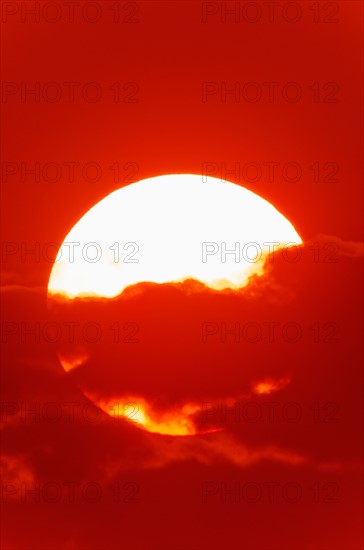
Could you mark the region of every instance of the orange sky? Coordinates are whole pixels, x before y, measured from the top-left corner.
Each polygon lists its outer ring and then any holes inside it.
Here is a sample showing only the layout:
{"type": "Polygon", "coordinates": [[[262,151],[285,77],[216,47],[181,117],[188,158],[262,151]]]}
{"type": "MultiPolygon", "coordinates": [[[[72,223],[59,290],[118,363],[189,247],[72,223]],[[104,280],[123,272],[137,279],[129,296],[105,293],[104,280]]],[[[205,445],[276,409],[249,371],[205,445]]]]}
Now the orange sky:
{"type": "MultiPolygon", "coordinates": [[[[60,22],[51,23],[41,14],[39,23],[21,11],[23,2],[4,3],[3,11],[2,194],[2,411],[3,493],[2,546],[7,549],[120,550],[358,550],[362,545],[362,314],[362,204],[361,90],[361,2],[320,3],[320,14],[306,2],[297,2],[303,15],[295,24],[286,20],[294,13],[281,1],[271,23],[264,2],[253,2],[262,8],[261,21],[247,23],[246,2],[239,2],[240,21],[222,16],[225,2],[120,2],[119,22],[114,22],[113,2],[104,0],[99,21],[92,23],[75,7],[75,22],[69,22],[63,3],[60,22]],[[112,301],[77,301],[47,308],[47,286],[52,264],[43,254],[62,241],[80,217],[108,193],[139,179],[170,173],[206,174],[239,183],[269,201],[292,223],[304,242],[302,259],[294,263],[278,256],[265,275],[240,292],[215,292],[190,282],[180,285],[138,285],[112,301]],[[150,433],[119,417],[103,413],[94,403],[131,400],[144,398],[157,418],[198,402],[199,410],[189,409],[196,436],[174,437],[150,433]],[[257,102],[221,93],[234,87],[242,92],[250,82],[263,94],[257,102]],[[61,90],[60,101],[44,100],[52,82],[61,90]],[[66,373],[59,360],[61,355],[80,364],[66,373]],[[302,90],[302,98],[291,102],[287,82],[302,90]],[[39,87],[39,102],[24,92],[23,84],[39,87]],[[97,90],[101,90],[100,101],[85,100],[97,90]],[[76,82],[73,101],[69,97],[69,82],[76,82]]],[[[82,0],[80,5],[92,19],[92,9],[82,0]]]]}

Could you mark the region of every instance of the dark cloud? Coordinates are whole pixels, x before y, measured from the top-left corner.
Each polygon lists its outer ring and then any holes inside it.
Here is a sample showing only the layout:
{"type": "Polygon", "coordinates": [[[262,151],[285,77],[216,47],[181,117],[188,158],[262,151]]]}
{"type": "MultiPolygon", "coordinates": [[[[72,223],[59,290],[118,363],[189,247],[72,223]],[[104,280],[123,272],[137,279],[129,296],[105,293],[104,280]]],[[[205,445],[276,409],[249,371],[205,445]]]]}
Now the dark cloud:
{"type": "MultiPolygon", "coordinates": [[[[145,532],[139,530],[137,517],[143,517],[144,526],[150,533],[169,522],[159,548],[169,549],[174,530],[182,528],[177,514],[184,516],[185,548],[189,548],[196,513],[207,526],[200,529],[209,548],[224,546],[225,535],[210,529],[218,521],[225,498],[234,522],[244,513],[254,525],[263,511],[269,511],[276,523],[295,506],[306,519],[311,516],[315,489],[323,492],[318,499],[339,491],[340,497],[335,509],[348,527],[355,521],[358,496],[354,489],[360,474],[361,444],[357,436],[361,429],[360,404],[362,376],[359,360],[360,352],[361,316],[352,317],[352,304],[361,296],[361,277],[358,254],[338,254],[335,262],[327,262],[325,253],[317,262],[310,244],[304,247],[301,260],[292,263],[278,254],[267,267],[266,275],[255,279],[241,291],[215,292],[194,281],[167,285],[141,284],[112,300],[77,300],[48,304],[45,288],[3,287],[3,346],[4,352],[2,412],[3,464],[8,535],[18,548],[26,548],[29,536],[37,548],[137,548],[145,550],[145,532]],[[95,403],[113,398],[123,404],[126,396],[142,397],[160,421],[167,414],[178,414],[186,403],[198,404],[198,408],[189,417],[199,435],[179,437],[149,433],[132,422],[102,412],[95,403]],[[237,504],[227,491],[238,484],[240,497],[249,483],[262,493],[258,507],[245,499],[237,504]],[[281,498],[286,483],[295,483],[304,496],[294,505],[281,498]],[[65,373],[58,356],[83,357],[81,365],[65,373]],[[96,486],[102,493],[102,501],[91,504],[81,491],[90,490],[91,499],[96,486]],[[279,489],[273,507],[264,492],[271,483],[279,489]],[[50,513],[52,507],[62,514],[64,528],[61,533],[50,513]],[[35,531],[33,526],[39,525],[39,513],[54,531],[35,531]],[[35,487],[44,492],[37,503],[25,491],[35,487]],[[25,534],[16,532],[12,526],[21,513],[25,534]],[[123,513],[123,535],[111,527],[123,513]],[[76,505],[70,506],[69,484],[75,484],[76,505]],[[101,338],[93,344],[93,323],[101,328],[101,338]],[[101,521],[103,536],[98,528],[87,529],[90,523],[101,521]],[[116,489],[122,501],[122,513],[114,501],[116,489]],[[139,502],[123,502],[136,493],[139,502]],[[61,499],[56,504],[49,503],[53,494],[61,499]],[[81,331],[89,323],[89,332],[81,331]]],[[[249,548],[263,548],[269,543],[269,534],[249,534],[249,548]]],[[[292,518],[290,527],[285,522],[287,550],[299,523],[292,518]]],[[[329,506],[322,504],[318,514],[321,524],[330,523],[329,506]]],[[[349,540],[343,532],[336,540],[349,540]]],[[[317,240],[321,248],[328,240],[317,240]]],[[[311,524],[311,534],[319,531],[311,524]]],[[[358,534],[353,526],[353,542],[358,534]]]]}

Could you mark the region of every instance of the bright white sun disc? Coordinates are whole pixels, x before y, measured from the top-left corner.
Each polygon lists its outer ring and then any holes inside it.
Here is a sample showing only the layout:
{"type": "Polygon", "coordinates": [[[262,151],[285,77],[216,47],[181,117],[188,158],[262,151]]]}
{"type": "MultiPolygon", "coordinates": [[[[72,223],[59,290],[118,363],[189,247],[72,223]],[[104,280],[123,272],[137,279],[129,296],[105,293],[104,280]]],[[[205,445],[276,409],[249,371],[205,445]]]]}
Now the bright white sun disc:
{"type": "Polygon", "coordinates": [[[48,289],[50,293],[61,293],[71,297],[93,295],[105,297],[115,297],[128,286],[142,282],[162,283],[180,281],[190,278],[198,280],[212,288],[220,289],[243,287],[253,273],[261,274],[265,256],[272,248],[272,242],[276,250],[288,244],[302,244],[301,239],[290,222],[267,201],[241,186],[214,178],[188,174],[148,178],[111,193],[88,211],[70,231],[63,243],[51,273],[48,289]]]}

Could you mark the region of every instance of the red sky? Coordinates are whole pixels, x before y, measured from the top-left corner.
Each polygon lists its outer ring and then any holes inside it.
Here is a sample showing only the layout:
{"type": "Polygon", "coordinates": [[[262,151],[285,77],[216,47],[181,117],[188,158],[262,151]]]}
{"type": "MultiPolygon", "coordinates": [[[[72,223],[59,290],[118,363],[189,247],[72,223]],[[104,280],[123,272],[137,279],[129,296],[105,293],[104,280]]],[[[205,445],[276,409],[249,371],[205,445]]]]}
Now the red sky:
{"type": "Polygon", "coordinates": [[[74,9],[74,21],[63,2],[40,2],[39,23],[27,11],[35,2],[2,2],[2,344],[2,417],[4,468],[2,476],[2,545],[4,549],[125,550],[358,550],[363,547],[361,514],[362,490],[362,243],[362,4],[358,2],[278,2],[273,13],[272,3],[248,2],[81,2],[74,9]],[[292,263],[278,257],[265,276],[239,293],[216,293],[186,285],[142,286],[129,295],[106,303],[74,303],[59,313],[46,308],[47,285],[52,263],[24,253],[24,247],[44,249],[48,242],[61,243],[71,228],[88,209],[109,193],[138,179],[169,173],[196,173],[224,177],[240,184],[268,200],[292,222],[305,243],[302,259],[292,263]],[[125,389],[142,394],[159,411],[193,399],[203,403],[207,414],[195,418],[196,426],[221,428],[218,432],[187,437],[151,435],[130,424],[100,414],[81,391],[89,390],[103,398],[125,389]],[[41,330],[56,317],[56,322],[100,323],[104,334],[94,346],[76,334],[75,346],[84,347],[89,357],[85,366],[65,374],[56,353],[67,340],[65,331],[58,345],[22,332],[38,323],[41,330]],[[254,322],[264,331],[258,342],[221,337],[224,325],[242,327],[254,322]],[[138,342],[113,344],[109,327],[113,322],[138,324],[138,342]],[[255,395],[253,386],[264,379],[289,381],[270,395],[255,395]],[[287,331],[289,322],[300,328],[297,340],[287,331]],[[205,323],[217,331],[203,342],[205,323]],[[224,415],[227,398],[233,401],[234,414],[224,415]],[[41,490],[39,499],[21,492],[33,488],[41,490]],[[270,340],[267,323],[277,323],[277,330],[270,340]],[[94,496],[93,482],[101,493],[99,502],[90,502],[94,496]],[[26,407],[36,407],[36,417],[25,413],[26,407]],[[224,13],[236,5],[238,16],[224,13]],[[75,488],[74,503],[69,493],[70,482],[75,488]],[[112,6],[120,7],[118,23],[112,6]],[[40,97],[25,92],[33,87],[40,97]],[[234,88],[237,94],[223,94],[234,88]]]}

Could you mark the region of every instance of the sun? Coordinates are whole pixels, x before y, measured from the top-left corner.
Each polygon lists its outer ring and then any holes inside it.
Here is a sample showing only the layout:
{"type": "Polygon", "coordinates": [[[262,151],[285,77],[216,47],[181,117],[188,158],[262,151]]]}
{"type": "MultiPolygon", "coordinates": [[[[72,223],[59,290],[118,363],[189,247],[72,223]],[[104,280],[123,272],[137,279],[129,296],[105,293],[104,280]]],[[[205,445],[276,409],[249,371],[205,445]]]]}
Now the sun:
{"type": "Polygon", "coordinates": [[[303,243],[291,223],[267,201],[241,186],[214,178],[188,174],[176,174],[149,178],[120,189],[110,194],[93,207],[79,220],[66,237],[60,249],[51,273],[48,288],[50,294],[62,294],[70,298],[83,296],[116,297],[128,286],[142,282],[164,283],[195,279],[209,287],[219,290],[229,288],[235,289],[246,285],[251,275],[262,274],[267,254],[284,246],[291,246],[303,243]]]}
{"type": "MultiPolygon", "coordinates": [[[[176,174],[146,179],[113,192],[88,211],[69,232],[61,246],[50,276],[48,289],[50,300],[60,294],[64,300],[54,300],[69,315],[68,305],[85,306],[85,311],[92,311],[89,297],[102,298],[104,311],[129,286],[145,282],[164,284],[192,279],[218,292],[227,289],[238,289],[247,285],[252,275],[262,276],[268,254],[283,247],[302,244],[302,240],[291,223],[272,204],[241,186],[214,178],[188,174],[176,174]]],[[[116,358],[115,348],[100,347],[101,364],[118,365],[114,380],[110,380],[110,391],[103,393],[92,383],[88,388],[87,367],[100,349],[93,343],[87,347],[83,341],[59,349],[58,355],[65,371],[75,375],[83,393],[107,414],[121,421],[127,421],[149,432],[179,436],[187,436],[203,433],[196,420],[201,411],[200,403],[186,401],[167,409],[134,393],[139,388],[137,383],[130,394],[120,366],[128,368],[122,348],[116,358]]],[[[256,383],[254,394],[270,394],[287,382],[268,379],[256,383]]],[[[213,426],[207,431],[216,431],[213,426]]]]}

